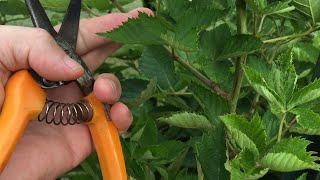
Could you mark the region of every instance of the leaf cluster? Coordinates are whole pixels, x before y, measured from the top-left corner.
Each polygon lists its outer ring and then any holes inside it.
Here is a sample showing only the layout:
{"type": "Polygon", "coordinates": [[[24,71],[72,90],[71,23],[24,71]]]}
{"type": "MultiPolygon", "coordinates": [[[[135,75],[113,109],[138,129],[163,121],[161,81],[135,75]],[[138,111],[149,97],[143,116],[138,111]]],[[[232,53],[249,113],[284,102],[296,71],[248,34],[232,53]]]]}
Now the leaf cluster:
{"type": "MultiPolygon", "coordinates": [[[[161,179],[165,180],[178,179],[256,179],[263,178],[282,179],[289,176],[301,179],[316,177],[319,170],[318,157],[313,147],[320,144],[314,137],[320,136],[320,116],[319,112],[320,84],[320,66],[318,62],[320,50],[320,3],[316,0],[193,0],[155,0],[142,3],[154,9],[154,15],[141,14],[136,18],[130,18],[119,27],[108,32],[101,32],[97,35],[125,44],[110,57],[95,73],[113,72],[121,81],[123,91],[121,101],[127,104],[133,113],[134,121],[130,129],[121,138],[128,174],[131,179],[161,179]]],[[[20,20],[28,17],[22,2],[18,0],[0,0],[0,24],[32,24],[27,20],[20,20]]],[[[62,177],[72,179],[89,177],[93,179],[101,179],[96,155],[92,155],[79,166],[62,177]]],[[[82,17],[88,17],[116,11],[111,1],[99,0],[84,0],[82,17]]],[[[47,1],[40,0],[46,8],[54,25],[60,23],[68,1],[64,0],[47,1]]],[[[128,10],[142,4],[140,0],[119,0],[118,3],[128,10]]]]}

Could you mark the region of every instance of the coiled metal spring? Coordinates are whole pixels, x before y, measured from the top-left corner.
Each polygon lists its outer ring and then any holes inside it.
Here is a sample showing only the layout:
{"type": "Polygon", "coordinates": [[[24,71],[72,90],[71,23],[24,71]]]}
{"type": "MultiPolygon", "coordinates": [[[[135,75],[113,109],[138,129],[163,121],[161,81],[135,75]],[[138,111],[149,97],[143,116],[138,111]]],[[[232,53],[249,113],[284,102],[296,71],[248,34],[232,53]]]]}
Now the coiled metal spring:
{"type": "Polygon", "coordinates": [[[92,118],[93,114],[93,110],[92,106],[89,102],[85,101],[81,101],[77,103],[65,103],[57,102],[50,100],[46,100],[45,106],[38,118],[39,121],[44,121],[49,124],[62,125],[72,125],[81,123],[85,122],[89,122],[92,118]]]}

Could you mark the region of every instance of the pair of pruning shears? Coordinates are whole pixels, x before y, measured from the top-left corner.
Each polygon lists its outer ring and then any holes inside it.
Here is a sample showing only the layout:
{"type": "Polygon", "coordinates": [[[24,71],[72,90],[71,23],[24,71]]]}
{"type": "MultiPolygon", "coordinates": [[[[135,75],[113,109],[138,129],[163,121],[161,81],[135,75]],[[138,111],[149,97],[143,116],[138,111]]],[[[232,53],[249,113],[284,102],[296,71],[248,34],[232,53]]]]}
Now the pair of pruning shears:
{"type": "MultiPolygon", "coordinates": [[[[102,174],[104,179],[121,180],[127,179],[125,165],[118,132],[110,118],[109,114],[108,105],[102,103],[94,97],[93,90],[94,78],[86,65],[79,55],[75,52],[81,8],[81,0],[71,0],[66,14],[59,32],[55,31],[46,14],[39,0],[25,0],[28,9],[35,27],[44,29],[54,38],[57,43],[67,54],[84,68],[84,74],[78,79],[74,81],[80,89],[84,97],[82,103],[68,106],[57,105],[47,100],[43,88],[54,88],[71,83],[62,81],[58,82],[52,82],[46,80],[31,70],[22,70],[14,73],[9,79],[5,87],[5,98],[0,117],[0,174],[1,174],[18,141],[22,135],[27,123],[32,119],[39,118],[42,113],[53,114],[50,116],[57,116],[62,120],[69,112],[69,116],[65,119],[69,122],[71,118],[79,118],[88,125],[98,156],[102,174]],[[50,111],[51,107],[55,107],[54,111],[50,111]],[[61,112],[57,114],[59,107],[61,112]]],[[[49,124],[48,119],[45,114],[44,117],[49,124]]],[[[56,125],[60,122],[53,121],[56,125]]]]}

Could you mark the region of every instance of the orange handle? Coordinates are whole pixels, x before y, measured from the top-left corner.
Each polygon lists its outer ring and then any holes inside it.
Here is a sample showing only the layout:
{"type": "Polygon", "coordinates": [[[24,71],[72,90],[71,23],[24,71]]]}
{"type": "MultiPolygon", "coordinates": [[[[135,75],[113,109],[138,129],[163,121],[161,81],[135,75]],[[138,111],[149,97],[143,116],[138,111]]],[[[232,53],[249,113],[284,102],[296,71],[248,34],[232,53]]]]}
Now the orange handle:
{"type": "Polygon", "coordinates": [[[91,135],[93,139],[98,156],[103,177],[106,180],[127,180],[127,177],[122,149],[117,128],[114,125],[112,121],[107,119],[102,103],[91,93],[85,99],[90,102],[93,107],[93,116],[92,121],[88,123],[91,135]]]}
{"type": "Polygon", "coordinates": [[[29,73],[25,70],[21,70],[12,75],[8,81],[5,88],[5,97],[4,102],[0,116],[0,175],[3,170],[18,141],[22,135],[27,124],[29,120],[36,118],[41,112],[44,106],[45,102],[45,93],[39,86],[29,73]]]}

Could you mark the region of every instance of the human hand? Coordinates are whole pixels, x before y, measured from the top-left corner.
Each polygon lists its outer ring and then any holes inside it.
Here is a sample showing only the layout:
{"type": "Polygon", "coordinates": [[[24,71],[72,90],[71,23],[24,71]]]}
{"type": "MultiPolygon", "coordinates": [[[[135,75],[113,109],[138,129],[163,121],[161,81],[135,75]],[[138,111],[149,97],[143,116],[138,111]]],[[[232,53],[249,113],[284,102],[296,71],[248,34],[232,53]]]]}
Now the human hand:
{"type": "MultiPolygon", "coordinates": [[[[13,179],[17,180],[21,179],[25,180],[30,179],[53,179],[76,166],[88,156],[93,150],[90,134],[86,125],[60,126],[50,125],[36,121],[31,121],[28,125],[23,136],[20,140],[15,150],[2,174],[0,175],[0,179],[13,179]]],[[[60,49],[51,36],[43,30],[32,28],[4,26],[0,26],[0,109],[5,96],[4,91],[4,87],[11,74],[19,70],[31,68],[44,78],[54,81],[64,81],[76,79],[82,75],[83,71],[82,67],[70,60],[61,48],[60,49]]],[[[127,13],[117,13],[95,18],[81,20],[77,45],[77,51],[81,56],[91,70],[95,69],[110,55],[122,45],[114,43],[107,39],[99,37],[94,33],[98,32],[102,32],[110,30],[120,25],[130,17],[136,17],[140,11],[151,14],[150,10],[141,8],[127,13]]],[[[94,92],[97,98],[103,102],[113,105],[110,111],[113,120],[119,131],[126,131],[132,122],[132,115],[126,106],[120,102],[117,102],[121,93],[121,87],[118,79],[113,74],[101,74],[96,80],[94,87],[94,92]]],[[[47,98],[59,102],[78,102],[81,98],[81,94],[79,88],[73,84],[70,85],[46,91],[47,98]]]]}

